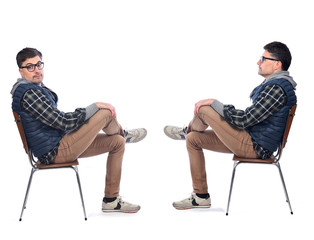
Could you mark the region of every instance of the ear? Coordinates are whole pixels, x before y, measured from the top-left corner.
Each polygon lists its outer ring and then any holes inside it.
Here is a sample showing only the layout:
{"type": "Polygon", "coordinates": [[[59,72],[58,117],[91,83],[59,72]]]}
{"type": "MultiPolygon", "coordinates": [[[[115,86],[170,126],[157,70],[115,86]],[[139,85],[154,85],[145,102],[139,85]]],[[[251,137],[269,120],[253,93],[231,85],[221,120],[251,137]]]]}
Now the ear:
{"type": "Polygon", "coordinates": [[[23,69],[21,68],[19,68],[19,71],[22,78],[24,78],[23,69]]]}
{"type": "Polygon", "coordinates": [[[282,62],[280,61],[276,61],[276,70],[281,71],[282,71],[282,62]]]}

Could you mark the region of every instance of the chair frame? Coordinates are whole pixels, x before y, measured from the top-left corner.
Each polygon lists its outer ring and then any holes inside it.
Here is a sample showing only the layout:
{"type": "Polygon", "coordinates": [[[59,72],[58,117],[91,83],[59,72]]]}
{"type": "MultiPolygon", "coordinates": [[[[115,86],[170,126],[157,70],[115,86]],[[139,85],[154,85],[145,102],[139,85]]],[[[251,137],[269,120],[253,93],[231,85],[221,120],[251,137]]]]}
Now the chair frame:
{"type": "Polygon", "coordinates": [[[226,217],[227,215],[228,217],[231,198],[236,169],[238,165],[245,163],[250,164],[256,164],[273,165],[277,167],[279,172],[285,195],[290,211],[291,215],[293,214],[292,208],[291,205],[286,186],[282,172],[279,162],[281,158],[282,152],[284,148],[286,145],[292,122],[295,115],[297,104],[293,106],[292,106],[289,112],[283,137],[282,141],[276,153],[276,155],[271,158],[265,159],[261,159],[241,158],[234,155],[233,159],[234,163],[229,193],[228,202],[226,213],[226,217]]]}
{"type": "Polygon", "coordinates": [[[14,118],[18,128],[21,139],[23,143],[23,146],[27,155],[32,168],[31,171],[28,183],[24,200],[21,213],[20,216],[19,221],[22,221],[22,217],[24,212],[24,209],[26,209],[27,199],[28,201],[29,191],[31,186],[34,173],[41,170],[63,169],[67,168],[72,169],[75,171],[80,194],[83,211],[85,220],[87,220],[85,208],[82,191],[79,175],[77,166],[79,165],[77,159],[72,162],[68,163],[56,164],[51,164],[47,165],[39,163],[40,162],[35,161],[32,151],[29,147],[26,138],[22,122],[20,116],[17,112],[13,111],[14,118]]]}

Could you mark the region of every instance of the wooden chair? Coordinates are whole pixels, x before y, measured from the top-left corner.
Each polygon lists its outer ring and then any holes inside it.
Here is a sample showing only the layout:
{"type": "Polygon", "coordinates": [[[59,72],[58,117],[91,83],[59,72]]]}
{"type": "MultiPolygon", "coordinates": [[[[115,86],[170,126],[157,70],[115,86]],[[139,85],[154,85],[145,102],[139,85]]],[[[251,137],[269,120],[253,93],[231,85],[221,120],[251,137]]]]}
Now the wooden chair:
{"type": "Polygon", "coordinates": [[[293,214],[293,213],[288,195],[285,183],[281,169],[279,162],[280,158],[281,158],[282,152],[287,142],[287,140],[291,126],[293,119],[294,118],[297,105],[295,105],[290,109],[283,138],[281,143],[276,154],[276,155],[271,158],[263,160],[264,159],[257,159],[241,158],[234,155],[233,159],[234,163],[232,175],[230,188],[228,202],[226,214],[228,217],[231,197],[234,179],[235,175],[236,167],[240,164],[245,163],[250,164],[248,163],[255,164],[263,164],[274,165],[278,168],[280,177],[282,182],[286,198],[286,200],[288,204],[290,209],[290,213],[293,214]]]}
{"type": "Polygon", "coordinates": [[[82,192],[79,175],[78,170],[78,163],[77,159],[72,162],[68,163],[60,164],[53,164],[47,165],[36,162],[34,158],[31,150],[28,146],[21,119],[18,113],[14,111],[13,112],[14,117],[17,125],[24,148],[27,155],[32,168],[24,200],[22,210],[21,212],[19,221],[22,221],[23,212],[26,207],[26,205],[32,181],[33,175],[36,171],[46,170],[50,169],[59,169],[70,168],[74,170],[76,174],[82,204],[85,220],[87,220],[82,192]]]}

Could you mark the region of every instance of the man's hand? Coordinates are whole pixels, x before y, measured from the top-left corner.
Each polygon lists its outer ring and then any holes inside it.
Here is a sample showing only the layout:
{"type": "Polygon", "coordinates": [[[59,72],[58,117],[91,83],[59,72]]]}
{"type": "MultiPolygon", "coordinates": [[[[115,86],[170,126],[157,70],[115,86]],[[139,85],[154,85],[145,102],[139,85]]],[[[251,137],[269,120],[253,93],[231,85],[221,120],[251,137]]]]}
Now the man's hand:
{"type": "Polygon", "coordinates": [[[201,100],[195,104],[194,114],[197,114],[199,111],[200,107],[205,106],[209,106],[213,103],[214,99],[204,99],[206,100],[201,100]]]}
{"type": "Polygon", "coordinates": [[[116,111],[115,109],[111,104],[107,103],[100,102],[96,102],[97,107],[100,109],[106,109],[110,110],[113,116],[116,117],[117,115],[116,116],[116,111]]]}

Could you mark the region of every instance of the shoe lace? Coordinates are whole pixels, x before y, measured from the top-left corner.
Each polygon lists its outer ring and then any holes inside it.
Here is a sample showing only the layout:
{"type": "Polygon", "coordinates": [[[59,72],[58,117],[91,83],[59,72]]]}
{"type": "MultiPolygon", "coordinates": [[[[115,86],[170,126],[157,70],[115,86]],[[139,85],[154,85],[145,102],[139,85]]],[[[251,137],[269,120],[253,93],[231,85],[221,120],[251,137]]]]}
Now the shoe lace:
{"type": "Polygon", "coordinates": [[[126,128],[124,131],[125,138],[126,137],[128,136],[131,137],[138,135],[138,129],[132,129],[130,130],[126,128]]]}
{"type": "Polygon", "coordinates": [[[172,129],[172,133],[178,134],[182,134],[185,135],[186,133],[187,126],[186,128],[185,124],[182,128],[178,127],[175,127],[172,129]]]}

